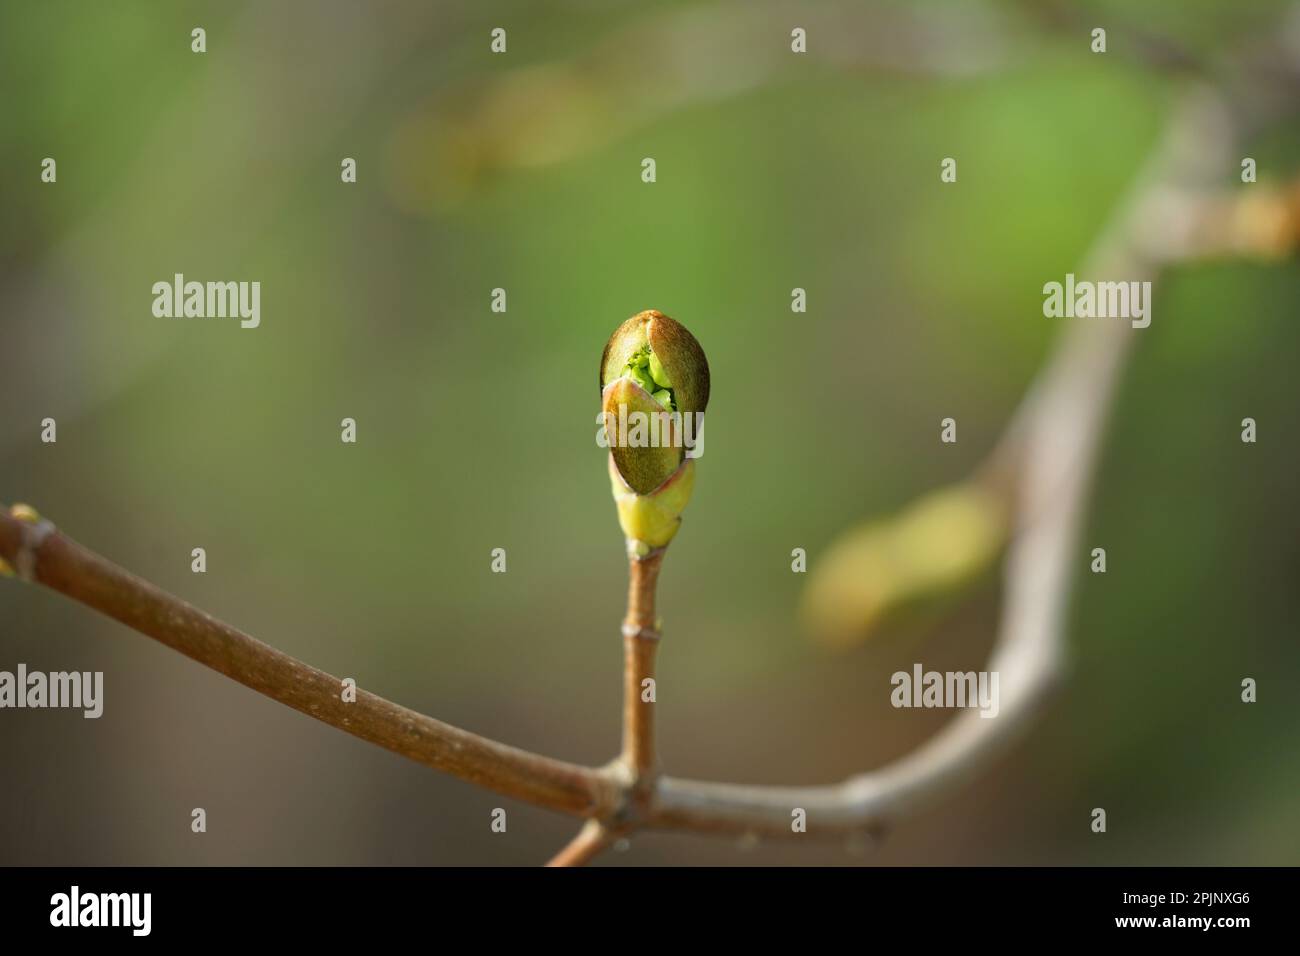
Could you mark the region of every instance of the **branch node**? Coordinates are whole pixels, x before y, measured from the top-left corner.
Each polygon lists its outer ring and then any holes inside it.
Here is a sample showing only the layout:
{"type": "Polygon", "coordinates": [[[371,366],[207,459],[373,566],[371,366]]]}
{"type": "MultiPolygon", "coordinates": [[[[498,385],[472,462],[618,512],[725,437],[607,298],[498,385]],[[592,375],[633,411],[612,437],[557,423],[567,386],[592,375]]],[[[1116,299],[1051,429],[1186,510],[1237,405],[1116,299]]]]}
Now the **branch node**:
{"type": "Polygon", "coordinates": [[[666,550],[667,545],[649,548],[642,542],[634,538],[629,537],[624,540],[629,560],[636,562],[643,562],[662,557],[666,550]]]}
{"type": "Polygon", "coordinates": [[[640,627],[634,624],[628,623],[623,623],[621,630],[623,636],[628,639],[635,639],[651,641],[659,641],[662,636],[661,632],[656,629],[648,627],[640,627]]]}
{"type": "Polygon", "coordinates": [[[18,548],[15,554],[12,566],[0,558],[0,573],[15,576],[26,583],[34,583],[36,579],[36,566],[38,553],[45,541],[56,529],[53,523],[41,517],[37,511],[28,504],[16,504],[9,509],[11,516],[17,520],[21,529],[21,536],[18,548]]]}

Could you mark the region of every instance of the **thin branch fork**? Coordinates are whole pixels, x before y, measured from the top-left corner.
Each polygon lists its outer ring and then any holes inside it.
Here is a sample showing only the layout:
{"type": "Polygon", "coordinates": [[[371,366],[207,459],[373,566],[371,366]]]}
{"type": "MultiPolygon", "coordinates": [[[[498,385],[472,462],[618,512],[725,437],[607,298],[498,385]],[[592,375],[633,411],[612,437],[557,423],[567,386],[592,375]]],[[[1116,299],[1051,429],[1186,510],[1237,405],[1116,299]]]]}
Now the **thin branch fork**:
{"type": "Polygon", "coordinates": [[[588,821],[573,840],[544,865],[554,868],[584,866],[615,842],[616,834],[601,821],[592,819],[588,821]]]}

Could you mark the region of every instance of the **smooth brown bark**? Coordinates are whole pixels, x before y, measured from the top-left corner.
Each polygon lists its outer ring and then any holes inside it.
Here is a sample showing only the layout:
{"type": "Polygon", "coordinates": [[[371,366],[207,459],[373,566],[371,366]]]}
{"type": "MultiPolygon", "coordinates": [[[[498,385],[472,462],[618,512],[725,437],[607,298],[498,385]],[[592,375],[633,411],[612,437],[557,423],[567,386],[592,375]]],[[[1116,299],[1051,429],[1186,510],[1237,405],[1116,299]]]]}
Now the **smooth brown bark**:
{"type": "Polygon", "coordinates": [[[644,699],[650,692],[643,682],[654,679],[656,658],[660,639],[655,610],[657,581],[664,554],[661,548],[644,557],[631,557],[629,561],[629,587],[627,613],[623,626],[624,644],[624,710],[622,760],[631,774],[634,790],[644,791],[652,782],[657,769],[655,741],[654,701],[644,699]]]}
{"type": "Polygon", "coordinates": [[[120,622],[262,694],[343,731],[428,766],[511,797],[577,816],[603,815],[619,802],[618,786],[599,771],[523,751],[452,726],[358,688],[355,703],[343,701],[341,680],[279,651],[138,578],[54,530],[34,549],[34,527],[0,508],[0,556],[13,567],[31,567],[33,580],[120,622]]]}

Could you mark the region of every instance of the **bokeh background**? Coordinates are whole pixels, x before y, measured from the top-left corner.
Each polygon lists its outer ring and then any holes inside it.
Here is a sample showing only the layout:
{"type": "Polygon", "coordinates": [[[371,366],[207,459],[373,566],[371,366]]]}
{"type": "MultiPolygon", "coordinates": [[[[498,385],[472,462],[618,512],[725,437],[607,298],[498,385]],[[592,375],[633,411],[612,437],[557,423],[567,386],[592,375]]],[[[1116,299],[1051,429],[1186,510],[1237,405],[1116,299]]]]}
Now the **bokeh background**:
{"type": "MultiPolygon", "coordinates": [[[[675,775],[771,783],[829,782],[888,761],[933,733],[951,714],[890,708],[888,675],[917,661],[936,669],[980,668],[998,616],[997,580],[978,587],[925,634],[891,633],[833,654],[802,634],[790,549],[806,547],[811,565],[841,530],[963,477],[987,454],[1064,323],[1041,316],[1041,285],[1074,269],[1156,141],[1186,78],[1123,55],[1126,24],[1208,56],[1281,22],[1284,3],[1077,4],[1082,26],[1046,26],[1022,4],[218,2],[4,2],[0,21],[0,501],[29,501],[85,544],[289,653],[442,720],[573,761],[603,764],[617,749],[625,566],[603,456],[594,444],[597,360],[608,333],[628,314],[655,307],[687,323],[707,349],[715,383],[696,494],[662,576],[660,755],[675,775]],[[189,278],[262,281],[262,327],[153,318],[150,285],[179,271],[189,278]],[[1112,53],[1088,53],[1090,26],[1108,26],[1112,53]],[[959,184],[938,183],[941,157],[959,157],[959,184]],[[789,53],[791,27],[809,29],[809,54],[789,53]],[[958,444],[939,444],[939,419],[959,420],[958,444]],[[508,29],[508,54],[487,52],[495,26],[508,29]],[[343,416],[360,424],[355,447],[338,440],[343,416]],[[57,185],[38,181],[43,157],[58,159],[57,185]],[[58,419],[57,445],[39,443],[43,417],[58,419]],[[191,548],[207,548],[208,574],[190,573],[191,548]],[[357,159],[359,183],[340,183],[341,158],[357,159]],[[489,311],[491,288],[508,289],[508,313],[489,311]],[[508,574],[489,573],[494,547],[508,549],[508,574]],[[808,313],[790,313],[794,286],[808,289],[808,313]],[[192,27],[207,29],[207,54],[190,52],[192,27]],[[658,182],[640,182],[644,156],[657,159],[658,182]]],[[[1108,548],[1109,573],[1091,576],[1082,552],[1070,621],[1071,679],[1025,739],[970,786],[902,825],[868,856],[809,840],[742,848],[725,840],[647,832],[603,864],[1293,864],[1300,860],[1297,429],[1300,273],[1294,262],[1180,269],[1162,286],[1114,411],[1083,544],[1108,548]],[[1259,703],[1238,702],[1243,676],[1259,680],[1259,703]],[[1260,422],[1257,445],[1237,440],[1245,415],[1260,422]],[[1094,806],[1108,808],[1109,833],[1089,832],[1094,806]]],[[[0,864],[536,864],[570,837],[576,824],[419,767],[288,710],[50,592],[0,580],[0,668],[104,670],[106,713],[0,711],[0,864]],[[505,836],[488,830],[495,806],[510,814],[505,836]],[[190,833],[190,809],[202,806],[209,833],[190,833]]],[[[1251,143],[1263,180],[1289,178],[1300,165],[1300,130],[1251,143]]]]}

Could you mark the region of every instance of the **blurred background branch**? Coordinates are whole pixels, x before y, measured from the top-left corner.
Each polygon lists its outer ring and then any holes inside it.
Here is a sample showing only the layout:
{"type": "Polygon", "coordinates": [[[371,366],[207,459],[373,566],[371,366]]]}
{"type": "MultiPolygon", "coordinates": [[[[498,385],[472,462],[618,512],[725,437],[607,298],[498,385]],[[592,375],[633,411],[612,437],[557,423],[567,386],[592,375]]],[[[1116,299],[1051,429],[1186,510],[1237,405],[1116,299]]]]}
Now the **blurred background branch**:
{"type": "MultiPolygon", "coordinates": [[[[1001,710],[993,721],[970,709],[957,717],[930,741],[894,763],[835,787],[759,788],[666,779],[662,782],[656,820],[663,825],[788,836],[791,808],[800,807],[830,835],[846,829],[876,834],[903,815],[917,812],[962,781],[1023,731],[1061,675],[1066,657],[1067,602],[1082,559],[1078,539],[1106,420],[1127,357],[1142,332],[1125,321],[1076,319],[1025,399],[989,462],[970,483],[925,499],[894,521],[869,526],[830,551],[810,590],[809,612],[813,625],[843,641],[866,635],[901,606],[956,590],[988,565],[1007,541],[1002,619],[988,670],[1000,674],[1001,710]]],[[[1223,88],[1195,83],[1176,112],[1162,145],[1082,265],[1079,275],[1091,279],[1156,282],[1168,268],[1230,254],[1272,259],[1292,253],[1300,239],[1300,206],[1296,188],[1224,197],[1219,185],[1235,171],[1241,143],[1273,124],[1292,121],[1299,106],[1300,56],[1290,60],[1291,68],[1262,79],[1253,69],[1260,51],[1252,48],[1223,88]]]]}

